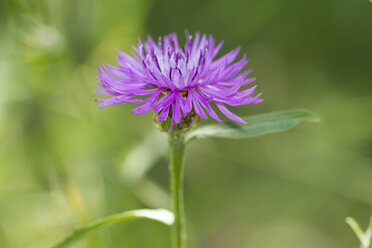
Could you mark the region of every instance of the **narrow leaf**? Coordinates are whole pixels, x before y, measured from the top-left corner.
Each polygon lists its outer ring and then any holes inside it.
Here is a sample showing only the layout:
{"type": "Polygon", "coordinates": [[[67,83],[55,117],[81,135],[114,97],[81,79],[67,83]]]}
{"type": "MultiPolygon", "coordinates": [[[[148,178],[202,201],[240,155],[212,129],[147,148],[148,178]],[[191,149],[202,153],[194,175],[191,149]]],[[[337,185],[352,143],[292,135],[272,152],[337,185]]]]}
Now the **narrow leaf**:
{"type": "Polygon", "coordinates": [[[115,223],[129,220],[134,219],[148,219],[157,221],[167,225],[172,225],[174,220],[173,213],[167,210],[163,209],[149,210],[151,209],[142,209],[138,210],[129,211],[105,217],[94,222],[90,224],[85,227],[77,229],[70,235],[52,248],[62,248],[67,247],[71,244],[82,238],[89,233],[101,227],[109,225],[115,223]]]}
{"type": "Polygon", "coordinates": [[[365,240],[364,233],[359,225],[356,220],[351,217],[347,217],[345,221],[351,228],[354,232],[361,243],[363,245],[360,247],[364,248],[368,248],[369,247],[365,246],[365,240]]]}
{"type": "Polygon", "coordinates": [[[372,214],[370,220],[369,218],[369,223],[368,228],[365,235],[368,242],[368,245],[371,245],[372,241],[372,214]]]}
{"type": "Polygon", "coordinates": [[[283,131],[291,128],[304,121],[315,122],[320,121],[319,117],[307,110],[301,109],[295,109],[291,110],[281,111],[245,117],[243,118],[248,124],[242,124],[230,121],[203,126],[189,132],[185,136],[185,141],[188,142],[195,139],[214,137],[236,139],[251,138],[270,133],[283,131]]]}
{"type": "Polygon", "coordinates": [[[366,230],[365,234],[364,238],[365,236],[366,245],[367,247],[371,247],[372,239],[372,216],[371,214],[369,225],[367,230],[366,230]]]}

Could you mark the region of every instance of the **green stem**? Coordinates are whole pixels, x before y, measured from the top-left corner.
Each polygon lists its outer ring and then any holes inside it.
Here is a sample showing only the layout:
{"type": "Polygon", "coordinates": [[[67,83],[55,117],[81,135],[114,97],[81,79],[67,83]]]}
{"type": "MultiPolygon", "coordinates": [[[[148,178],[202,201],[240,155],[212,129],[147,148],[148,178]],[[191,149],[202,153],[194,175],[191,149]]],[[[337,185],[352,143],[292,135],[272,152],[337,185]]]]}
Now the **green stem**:
{"type": "Polygon", "coordinates": [[[170,180],[171,188],[172,208],[174,215],[175,220],[172,229],[171,240],[172,244],[172,248],[186,248],[186,238],[185,217],[184,213],[183,192],[183,169],[184,157],[185,145],[183,137],[184,136],[171,134],[168,139],[169,145],[169,160],[170,180]]]}

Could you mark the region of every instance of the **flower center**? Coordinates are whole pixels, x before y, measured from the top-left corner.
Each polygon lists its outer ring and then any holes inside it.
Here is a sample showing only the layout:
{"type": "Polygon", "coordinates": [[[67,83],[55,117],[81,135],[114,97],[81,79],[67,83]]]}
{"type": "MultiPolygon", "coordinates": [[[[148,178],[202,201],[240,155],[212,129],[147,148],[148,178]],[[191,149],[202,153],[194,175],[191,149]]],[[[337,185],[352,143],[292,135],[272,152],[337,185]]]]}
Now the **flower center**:
{"type": "MultiPolygon", "coordinates": [[[[163,97],[171,92],[171,90],[167,89],[163,89],[165,90],[162,90],[160,94],[160,98],[163,97]]],[[[186,99],[188,95],[188,90],[186,89],[181,90],[179,91],[180,93],[184,98],[185,99],[186,99]]]]}
{"type": "MultiPolygon", "coordinates": [[[[192,110],[186,117],[182,117],[180,123],[174,123],[173,130],[173,132],[176,132],[178,134],[188,131],[195,128],[199,122],[200,120],[200,116],[196,114],[194,110],[192,110]]],[[[163,132],[168,132],[169,129],[171,125],[171,118],[169,118],[165,121],[158,121],[157,118],[158,114],[154,112],[154,113],[152,117],[153,122],[158,129],[163,132]]],[[[169,117],[173,116],[172,115],[171,111],[170,109],[169,117]]]]}

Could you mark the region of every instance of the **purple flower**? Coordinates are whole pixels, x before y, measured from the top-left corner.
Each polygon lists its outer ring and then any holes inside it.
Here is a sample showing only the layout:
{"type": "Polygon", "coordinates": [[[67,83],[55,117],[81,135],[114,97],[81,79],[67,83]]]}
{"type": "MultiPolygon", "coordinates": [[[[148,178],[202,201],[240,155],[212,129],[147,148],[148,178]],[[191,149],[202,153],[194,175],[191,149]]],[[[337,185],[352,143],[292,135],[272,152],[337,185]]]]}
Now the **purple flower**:
{"type": "Polygon", "coordinates": [[[224,42],[220,42],[216,47],[213,36],[200,35],[198,31],[193,39],[186,30],[186,44],[180,48],[176,34],[165,35],[162,40],[160,37],[157,43],[149,36],[145,44],[140,40],[138,46],[134,46],[134,58],[119,49],[118,62],[120,66],[100,65],[98,78],[101,82],[98,86],[104,90],[96,93],[112,96],[111,98],[97,101],[101,104],[100,108],[108,105],[129,102],[143,104],[131,111],[135,114],[143,114],[152,109],[157,115],[157,121],[164,121],[170,116],[173,124],[178,123],[191,112],[203,118],[207,118],[205,111],[216,121],[222,122],[210,104],[214,103],[221,112],[230,119],[237,122],[245,123],[245,121],[228,110],[224,104],[234,106],[261,103],[260,94],[252,96],[256,86],[239,91],[241,87],[253,82],[256,78],[246,78],[251,70],[241,71],[247,63],[246,54],[238,62],[234,62],[239,52],[240,48],[231,51],[218,59],[214,59],[224,42]],[[145,100],[143,96],[148,96],[145,100]]]}

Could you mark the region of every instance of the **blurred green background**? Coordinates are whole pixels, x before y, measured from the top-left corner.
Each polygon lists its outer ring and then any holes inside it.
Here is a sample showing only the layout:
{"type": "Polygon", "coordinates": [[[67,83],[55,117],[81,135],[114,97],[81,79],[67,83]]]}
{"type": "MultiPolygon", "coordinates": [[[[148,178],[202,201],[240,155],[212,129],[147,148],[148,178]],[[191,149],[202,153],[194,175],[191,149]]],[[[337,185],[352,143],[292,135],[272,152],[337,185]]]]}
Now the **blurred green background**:
{"type": "MultiPolygon", "coordinates": [[[[241,45],[248,56],[265,103],[234,109],[240,116],[297,107],[307,108],[319,114],[323,122],[316,124],[304,124],[290,131],[242,141],[206,140],[196,142],[187,149],[185,180],[185,191],[190,247],[217,248],[293,248],[343,248],[358,247],[357,240],[344,222],[345,217],[354,216],[365,228],[372,208],[372,3],[367,0],[282,0],[204,0],[200,1],[144,0],[0,0],[0,248],[32,248],[50,247],[76,227],[99,217],[130,209],[168,207],[168,190],[167,151],[165,135],[156,131],[151,121],[151,114],[136,116],[129,111],[135,106],[128,104],[97,109],[95,89],[97,66],[102,63],[116,64],[116,47],[128,52],[140,36],[152,35],[156,37],[171,32],[177,32],[182,41],[184,29],[212,33],[217,40],[226,40],[222,53],[241,45]]],[[[169,247],[168,227],[147,221],[126,222],[98,232],[73,247],[133,247],[160,248],[169,247]]]]}

